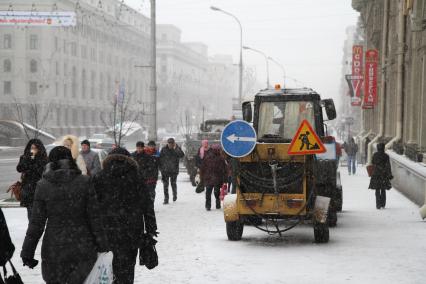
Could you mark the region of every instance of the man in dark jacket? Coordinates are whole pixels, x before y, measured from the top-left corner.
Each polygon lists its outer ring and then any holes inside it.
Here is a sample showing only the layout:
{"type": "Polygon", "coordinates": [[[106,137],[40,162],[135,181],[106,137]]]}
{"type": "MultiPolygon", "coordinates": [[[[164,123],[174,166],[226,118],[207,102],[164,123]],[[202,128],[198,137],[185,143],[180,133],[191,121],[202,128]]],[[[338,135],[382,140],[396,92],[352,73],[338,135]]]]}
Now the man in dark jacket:
{"type": "Polygon", "coordinates": [[[115,283],[122,284],[133,283],[136,258],[141,238],[144,232],[151,237],[156,235],[157,229],[153,204],[148,192],[143,186],[138,173],[138,164],[130,157],[130,153],[126,150],[122,148],[115,148],[107,157],[103,162],[103,169],[93,179],[97,199],[98,207],[100,207],[101,217],[104,233],[107,237],[107,244],[106,249],[113,252],[113,271],[115,279],[115,283]]]}
{"type": "Polygon", "coordinates": [[[48,160],[45,148],[42,142],[38,139],[30,139],[25,148],[24,153],[20,158],[19,162],[17,166],[17,171],[22,174],[22,183],[21,202],[21,206],[26,207],[27,209],[28,220],[30,220],[32,211],[33,201],[37,183],[41,178],[46,164],[48,160]]]}
{"type": "Polygon", "coordinates": [[[4,266],[8,260],[9,261],[12,258],[15,248],[11,240],[7,224],[1,208],[0,209],[0,261],[0,266],[4,266]]]}
{"type": "Polygon", "coordinates": [[[94,201],[89,197],[92,190],[89,177],[82,175],[72,157],[71,151],[65,147],[61,146],[52,149],[49,155],[50,162],[47,166],[42,178],[38,183],[34,198],[33,213],[26,234],[21,253],[23,264],[32,268],[36,266],[38,261],[34,259],[35,250],[40,239],[44,232],[41,254],[43,279],[48,283],[70,283],[78,284],[83,283],[90,272],[97,258],[97,249],[94,236],[99,230],[99,222],[93,222],[90,214],[94,201]]]}
{"type": "Polygon", "coordinates": [[[144,150],[144,146],[145,148],[144,142],[140,141],[139,140],[136,144],[136,151],[131,154],[131,157],[137,162],[140,167],[141,163],[140,165],[140,158],[141,160],[144,150]]]}
{"type": "Polygon", "coordinates": [[[160,153],[160,168],[164,189],[164,204],[168,204],[169,200],[169,179],[171,184],[173,195],[173,201],[177,201],[177,186],[176,182],[179,171],[179,159],[184,157],[184,154],[173,138],[169,138],[167,142],[168,142],[167,146],[163,147],[160,153]]]}
{"type": "Polygon", "coordinates": [[[343,146],[343,148],[345,151],[347,155],[348,171],[349,175],[357,173],[356,172],[356,157],[358,150],[358,146],[355,142],[354,138],[352,136],[347,143],[345,142],[343,146]]]}
{"type": "Polygon", "coordinates": [[[143,152],[139,154],[139,153],[135,152],[132,156],[137,162],[139,166],[139,172],[143,183],[145,187],[149,192],[153,203],[154,203],[156,194],[155,190],[157,183],[159,171],[159,163],[158,158],[156,155],[156,145],[154,141],[149,141],[148,146],[143,148],[143,152]]]}
{"type": "Polygon", "coordinates": [[[88,140],[84,140],[81,142],[81,146],[82,150],[81,149],[80,154],[84,160],[87,170],[87,175],[92,176],[94,175],[101,170],[100,160],[99,157],[98,153],[95,152],[90,149],[90,143],[88,140]]]}
{"type": "Polygon", "coordinates": [[[376,208],[378,209],[385,208],[386,204],[386,190],[389,190],[392,186],[390,180],[393,179],[389,157],[385,152],[385,144],[380,142],[377,146],[377,152],[373,156],[372,160],[373,170],[369,186],[370,189],[374,189],[376,192],[376,208]]]}

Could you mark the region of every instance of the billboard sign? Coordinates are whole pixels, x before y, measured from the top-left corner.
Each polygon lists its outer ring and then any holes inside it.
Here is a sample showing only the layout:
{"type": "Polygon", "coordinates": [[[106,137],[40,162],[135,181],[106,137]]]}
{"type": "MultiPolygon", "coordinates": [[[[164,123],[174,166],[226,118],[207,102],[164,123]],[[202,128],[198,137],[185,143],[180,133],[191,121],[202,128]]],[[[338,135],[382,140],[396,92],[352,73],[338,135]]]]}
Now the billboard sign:
{"type": "Polygon", "coordinates": [[[375,49],[370,49],[366,51],[365,74],[365,85],[364,83],[365,88],[364,93],[363,108],[366,109],[374,108],[377,102],[377,80],[378,58],[378,51],[375,49]]]}
{"type": "Polygon", "coordinates": [[[0,11],[0,26],[46,26],[59,27],[76,26],[76,16],[75,12],[67,11],[40,12],[34,11],[0,11]]]}
{"type": "Polygon", "coordinates": [[[362,81],[363,69],[363,46],[361,45],[354,45],[352,49],[352,74],[354,77],[358,77],[361,79],[353,79],[351,83],[352,83],[353,87],[353,96],[351,101],[351,105],[354,106],[360,106],[362,101],[361,96],[361,92],[363,80],[362,81]]]}

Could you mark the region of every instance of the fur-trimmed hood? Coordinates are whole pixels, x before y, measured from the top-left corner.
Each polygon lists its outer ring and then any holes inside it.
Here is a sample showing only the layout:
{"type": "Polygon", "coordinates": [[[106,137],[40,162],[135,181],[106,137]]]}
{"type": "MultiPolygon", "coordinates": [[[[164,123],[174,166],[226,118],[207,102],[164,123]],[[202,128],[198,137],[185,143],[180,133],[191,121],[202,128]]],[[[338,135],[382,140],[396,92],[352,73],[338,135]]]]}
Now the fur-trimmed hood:
{"type": "Polygon", "coordinates": [[[102,164],[103,166],[103,172],[106,174],[116,177],[122,177],[126,176],[129,172],[138,170],[138,165],[136,161],[135,161],[130,157],[124,155],[118,154],[109,154],[104,160],[102,164]]]}
{"type": "Polygon", "coordinates": [[[79,155],[79,149],[80,143],[79,138],[73,135],[66,135],[62,138],[61,145],[64,146],[65,139],[66,140],[71,140],[72,142],[71,152],[72,154],[73,159],[76,160],[79,155]]]}

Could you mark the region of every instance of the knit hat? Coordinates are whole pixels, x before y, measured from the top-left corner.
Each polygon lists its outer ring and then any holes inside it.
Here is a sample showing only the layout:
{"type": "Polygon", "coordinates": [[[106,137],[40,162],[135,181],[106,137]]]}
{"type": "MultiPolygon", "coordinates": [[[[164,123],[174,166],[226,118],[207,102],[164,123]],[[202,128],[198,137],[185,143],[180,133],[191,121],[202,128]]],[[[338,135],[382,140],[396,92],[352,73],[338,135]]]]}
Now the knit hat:
{"type": "Polygon", "coordinates": [[[57,146],[52,149],[49,154],[49,161],[52,162],[57,162],[57,161],[66,159],[67,160],[73,161],[73,158],[70,150],[67,148],[63,146],[57,146]]]}

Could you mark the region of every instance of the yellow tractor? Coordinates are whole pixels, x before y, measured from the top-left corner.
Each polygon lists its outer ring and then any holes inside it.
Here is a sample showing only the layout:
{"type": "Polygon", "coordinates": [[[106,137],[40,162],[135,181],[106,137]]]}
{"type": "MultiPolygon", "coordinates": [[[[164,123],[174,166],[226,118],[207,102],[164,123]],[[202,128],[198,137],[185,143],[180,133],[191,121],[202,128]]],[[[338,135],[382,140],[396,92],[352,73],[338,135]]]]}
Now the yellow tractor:
{"type": "Polygon", "coordinates": [[[224,202],[224,215],[228,240],[241,240],[245,224],[250,224],[263,231],[273,234],[281,234],[301,223],[313,223],[314,238],[317,243],[329,242],[329,225],[335,225],[337,218],[335,201],[337,188],[337,162],[335,157],[321,159],[311,153],[324,146],[328,142],[327,131],[325,121],[335,119],[336,113],[333,99],[321,100],[320,95],[311,89],[283,89],[277,87],[260,91],[255,97],[254,102],[244,102],[242,108],[244,120],[252,125],[256,135],[255,145],[248,155],[231,159],[234,177],[236,184],[236,194],[226,195],[224,202]],[[303,122],[308,122],[311,131],[306,131],[299,134],[303,122]],[[299,139],[303,144],[297,145],[295,154],[290,151],[295,140],[299,139]],[[308,154],[303,154],[302,147],[306,149],[308,154]],[[322,117],[324,112],[328,118],[322,117]]]}

